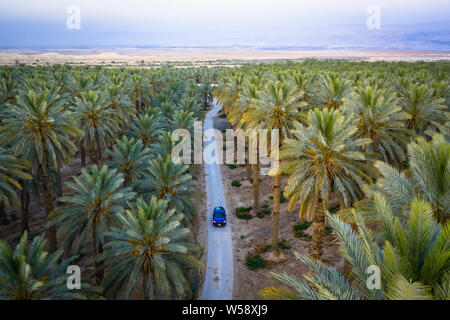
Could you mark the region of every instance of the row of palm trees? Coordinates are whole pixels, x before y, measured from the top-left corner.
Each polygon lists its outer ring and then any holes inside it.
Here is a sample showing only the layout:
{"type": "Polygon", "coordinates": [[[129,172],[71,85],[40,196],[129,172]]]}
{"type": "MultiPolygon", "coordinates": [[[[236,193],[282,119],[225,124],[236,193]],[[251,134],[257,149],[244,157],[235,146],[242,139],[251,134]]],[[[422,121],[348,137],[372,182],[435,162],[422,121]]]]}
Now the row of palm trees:
{"type": "Polygon", "coordinates": [[[148,299],[160,297],[177,298],[192,298],[193,278],[204,268],[198,257],[203,248],[195,244],[189,227],[196,216],[195,205],[196,171],[193,166],[174,164],[171,160],[171,152],[175,143],[170,132],[179,128],[192,130],[195,119],[202,119],[205,105],[205,89],[195,81],[211,82],[217,74],[217,70],[164,68],[158,69],[111,69],[96,67],[71,67],[67,66],[35,67],[17,66],[0,68],[0,199],[3,223],[8,223],[7,211],[20,204],[22,209],[22,228],[24,232],[15,251],[3,240],[0,247],[0,299],[40,299],[102,297],[110,298],[131,296],[148,299]],[[45,236],[40,234],[29,243],[28,236],[30,232],[28,211],[30,199],[42,199],[47,219],[45,236]],[[69,291],[63,278],[68,264],[84,264],[82,289],[75,292],[69,291]],[[65,183],[69,191],[63,193],[62,169],[70,163],[79,159],[81,172],[65,183]]]}
{"type": "Polygon", "coordinates": [[[449,270],[450,258],[448,218],[441,219],[443,214],[448,215],[449,167],[450,145],[441,134],[435,134],[429,143],[422,138],[408,145],[409,171],[402,172],[386,163],[377,160],[375,166],[381,174],[375,185],[368,186],[366,192],[367,198],[354,204],[351,208],[343,210],[336,215],[328,215],[328,220],[342,248],[342,252],[350,268],[351,274],[340,273],[333,267],[325,265],[319,260],[311,259],[296,254],[299,259],[310,267],[309,273],[303,275],[303,279],[284,273],[273,273],[273,276],[283,282],[294,290],[267,288],[261,291],[262,295],[269,298],[310,299],[448,299],[450,295],[450,283],[449,270]],[[367,286],[369,266],[377,266],[380,270],[380,290],[373,290],[367,286]],[[369,227],[374,225],[380,226],[378,231],[369,227]]]}
{"type": "MultiPolygon", "coordinates": [[[[8,223],[7,211],[14,205],[21,205],[23,235],[15,252],[3,241],[0,247],[0,278],[0,298],[38,298],[129,297],[137,293],[144,298],[166,297],[182,298],[191,297],[191,280],[202,266],[197,257],[201,248],[193,242],[188,226],[195,218],[195,168],[173,163],[169,155],[176,144],[170,132],[177,128],[192,129],[194,119],[202,119],[204,109],[212,100],[210,83],[218,83],[215,93],[233,127],[243,129],[279,129],[281,166],[272,169],[274,197],[271,246],[277,252],[281,176],[290,175],[283,194],[290,199],[289,209],[314,222],[310,258],[300,257],[313,271],[297,283],[288,275],[274,275],[294,288],[296,292],[269,288],[262,293],[269,297],[316,298],[444,298],[448,296],[449,130],[448,63],[360,63],[307,60],[300,64],[253,65],[235,69],[212,68],[188,69],[161,68],[148,70],[58,66],[48,67],[29,67],[21,65],[0,68],[0,222],[8,223]],[[334,228],[346,260],[344,275],[320,262],[327,223],[334,228]],[[84,256],[95,277],[95,286],[90,276],[84,277],[83,291],[68,292],[63,281],[63,266],[80,262],[84,256]],[[46,240],[41,234],[28,244],[29,206],[31,198],[43,199],[47,220],[46,240]],[[383,270],[382,291],[368,292],[364,286],[365,267],[376,264],[383,270]],[[70,192],[63,193],[62,168],[79,157],[81,173],[65,184],[70,192]],[[333,202],[339,202],[339,218],[326,212],[333,202]],[[366,223],[382,225],[382,232],[375,233],[366,223]],[[48,240],[50,255],[44,250],[48,240]]],[[[254,210],[259,208],[259,164],[247,165],[248,179],[253,172],[254,210]]]]}
{"type": "MultiPolygon", "coordinates": [[[[278,255],[278,231],[281,175],[289,175],[282,194],[289,199],[289,211],[298,208],[300,217],[313,221],[312,240],[309,247],[310,258],[299,257],[313,271],[304,276],[307,281],[284,274],[274,275],[296,290],[295,292],[269,288],[261,293],[268,297],[295,297],[321,299],[344,298],[372,298],[372,294],[351,284],[356,281],[365,286],[366,271],[363,267],[385,263],[391,274],[383,279],[383,291],[376,294],[378,298],[448,297],[450,252],[449,248],[448,227],[450,190],[449,125],[449,92],[448,73],[450,66],[447,62],[410,64],[330,62],[309,60],[299,63],[246,66],[224,72],[215,92],[232,127],[244,129],[278,129],[280,133],[280,153],[271,155],[280,159],[280,165],[271,169],[269,173],[273,179],[272,247],[278,255]],[[325,230],[328,222],[341,242],[346,263],[343,277],[335,269],[321,263],[325,230]],[[377,222],[386,228],[379,235],[363,224],[377,222]],[[339,218],[326,214],[333,202],[338,202],[339,218]],[[429,272],[433,268],[433,281],[420,278],[419,273],[429,272]],[[390,213],[389,219],[381,221],[378,209],[390,213]],[[396,261],[382,262],[390,253],[396,257],[396,261]],[[400,262],[408,266],[391,269],[392,264],[400,262]],[[434,253],[431,259],[429,251],[422,250],[425,246],[434,253]],[[420,271],[429,259],[428,265],[426,271],[420,271]],[[384,201],[387,208],[377,208],[384,201]]],[[[258,164],[253,169],[254,207],[256,211],[259,207],[258,164]]]]}

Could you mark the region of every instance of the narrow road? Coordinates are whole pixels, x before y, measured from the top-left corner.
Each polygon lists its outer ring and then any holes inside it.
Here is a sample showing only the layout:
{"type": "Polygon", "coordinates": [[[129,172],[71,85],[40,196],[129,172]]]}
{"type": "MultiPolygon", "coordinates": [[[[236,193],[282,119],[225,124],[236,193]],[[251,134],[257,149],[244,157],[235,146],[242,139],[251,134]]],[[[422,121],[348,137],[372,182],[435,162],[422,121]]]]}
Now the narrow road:
{"type": "MultiPolygon", "coordinates": [[[[230,213],[227,209],[224,192],[222,184],[222,178],[219,164],[205,164],[205,174],[207,202],[206,206],[207,212],[206,216],[208,232],[207,257],[206,273],[201,296],[201,300],[228,300],[232,298],[233,282],[233,253],[232,246],[231,227],[228,221],[226,227],[214,227],[212,224],[212,211],[215,206],[223,206],[226,210],[228,217],[230,213]]],[[[209,129],[213,129],[213,119],[221,108],[214,99],[212,109],[207,113],[204,126],[204,135],[209,129]]],[[[205,148],[211,143],[215,143],[214,137],[213,140],[205,143],[205,148]]]]}

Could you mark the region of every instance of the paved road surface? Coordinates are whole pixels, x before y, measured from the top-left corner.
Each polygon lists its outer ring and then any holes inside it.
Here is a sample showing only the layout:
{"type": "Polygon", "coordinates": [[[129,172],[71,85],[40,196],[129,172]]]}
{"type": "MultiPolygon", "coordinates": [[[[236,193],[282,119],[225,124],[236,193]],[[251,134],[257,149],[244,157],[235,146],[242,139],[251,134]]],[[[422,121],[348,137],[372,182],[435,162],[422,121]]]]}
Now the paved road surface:
{"type": "MultiPolygon", "coordinates": [[[[220,228],[212,226],[212,211],[215,206],[222,206],[226,209],[227,215],[232,214],[227,210],[221,175],[220,165],[216,164],[205,164],[207,205],[207,220],[208,236],[206,273],[201,296],[201,300],[226,300],[232,298],[233,282],[233,256],[231,232],[231,227],[228,223],[227,227],[220,228]]],[[[216,104],[216,100],[214,100],[212,109],[207,113],[204,125],[204,134],[209,129],[213,129],[213,119],[217,114],[221,107],[216,104]]],[[[216,143],[212,140],[205,143],[205,149],[209,143],[216,143]]]]}

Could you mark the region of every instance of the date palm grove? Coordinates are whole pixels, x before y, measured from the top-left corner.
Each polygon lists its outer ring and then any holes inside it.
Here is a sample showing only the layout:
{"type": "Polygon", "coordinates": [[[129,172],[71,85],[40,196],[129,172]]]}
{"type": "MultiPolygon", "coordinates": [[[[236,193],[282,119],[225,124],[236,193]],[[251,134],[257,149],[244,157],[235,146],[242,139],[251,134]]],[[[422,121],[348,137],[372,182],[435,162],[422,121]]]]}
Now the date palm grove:
{"type": "MultiPolygon", "coordinates": [[[[0,67],[0,222],[4,239],[0,239],[0,299],[195,299],[205,267],[201,261],[202,249],[195,236],[203,190],[197,188],[202,170],[201,165],[174,164],[170,154],[178,142],[172,138],[172,131],[182,128],[193,132],[194,121],[201,121],[214,99],[222,106],[230,128],[279,130],[279,153],[270,152],[270,156],[279,159],[279,165],[268,170],[272,180],[272,210],[269,221],[273,256],[279,256],[279,221],[281,215],[290,214],[279,209],[282,196],[289,200],[289,209],[314,225],[306,256],[296,253],[299,264],[306,264],[309,271],[300,275],[272,272],[280,287],[268,287],[260,291],[261,297],[272,299],[450,299],[450,101],[449,62],[357,62],[307,59],[301,62],[285,62],[227,67],[176,68],[167,66],[147,69],[143,68],[56,65],[50,66],[28,66],[19,64],[0,67]],[[340,271],[322,261],[326,228],[331,229],[346,263],[340,271]],[[64,287],[64,269],[69,263],[82,266],[83,288],[75,294],[64,287]],[[378,265],[382,272],[381,290],[367,290],[365,277],[367,266],[378,265]]],[[[260,166],[246,163],[247,178],[252,183],[254,214],[260,209],[260,166]]]]}

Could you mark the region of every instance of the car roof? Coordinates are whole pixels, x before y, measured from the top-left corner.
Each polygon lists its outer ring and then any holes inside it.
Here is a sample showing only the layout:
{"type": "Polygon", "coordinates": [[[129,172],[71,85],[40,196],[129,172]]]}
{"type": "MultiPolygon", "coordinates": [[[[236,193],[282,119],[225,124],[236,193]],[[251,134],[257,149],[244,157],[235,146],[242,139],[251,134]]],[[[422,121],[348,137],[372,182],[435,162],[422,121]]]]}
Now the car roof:
{"type": "Polygon", "coordinates": [[[225,211],[224,207],[220,206],[216,206],[214,209],[214,211],[221,211],[225,212],[225,211]]]}

